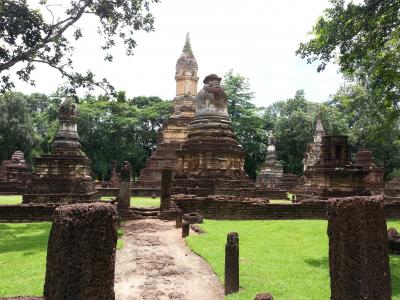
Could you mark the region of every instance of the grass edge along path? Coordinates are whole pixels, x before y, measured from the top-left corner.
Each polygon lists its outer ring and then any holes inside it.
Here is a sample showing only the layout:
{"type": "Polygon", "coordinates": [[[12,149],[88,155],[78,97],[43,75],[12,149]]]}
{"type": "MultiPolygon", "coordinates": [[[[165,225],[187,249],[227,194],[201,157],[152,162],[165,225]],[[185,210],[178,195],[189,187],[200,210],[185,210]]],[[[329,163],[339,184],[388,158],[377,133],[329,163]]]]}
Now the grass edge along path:
{"type": "MultiPolygon", "coordinates": [[[[187,245],[196,253],[204,258],[210,265],[223,284],[224,280],[224,257],[227,232],[235,231],[239,232],[240,282],[241,292],[227,296],[226,299],[233,300],[253,299],[257,293],[266,292],[271,293],[276,300],[296,299],[294,300],[325,299],[330,299],[330,288],[328,252],[327,221],[320,220],[225,221],[206,220],[201,226],[208,234],[202,235],[193,234],[186,238],[187,245]]],[[[392,283],[392,299],[400,300],[400,256],[391,255],[390,259],[392,283]]],[[[389,221],[387,227],[394,227],[400,230],[400,221],[389,221]]]]}

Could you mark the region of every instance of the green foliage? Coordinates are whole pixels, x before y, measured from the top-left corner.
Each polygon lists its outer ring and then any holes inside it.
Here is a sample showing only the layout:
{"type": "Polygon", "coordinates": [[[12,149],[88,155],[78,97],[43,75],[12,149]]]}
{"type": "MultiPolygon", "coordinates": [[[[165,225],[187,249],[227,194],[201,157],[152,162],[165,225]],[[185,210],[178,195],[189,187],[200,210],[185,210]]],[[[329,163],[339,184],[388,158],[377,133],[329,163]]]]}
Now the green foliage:
{"type": "Polygon", "coordinates": [[[318,71],[324,70],[328,62],[338,62],[341,72],[349,77],[359,80],[373,95],[376,102],[382,103],[389,107],[393,105],[398,108],[400,97],[400,0],[385,0],[379,1],[365,0],[360,3],[349,2],[342,0],[331,0],[332,6],[324,11],[324,15],[318,19],[311,32],[312,38],[306,43],[301,43],[297,52],[302,58],[306,58],[309,63],[319,61],[318,71]]]}
{"type": "Polygon", "coordinates": [[[0,96],[0,160],[10,159],[12,153],[17,150],[20,150],[24,152],[28,159],[31,157],[33,148],[38,144],[38,137],[33,128],[33,120],[32,115],[29,109],[28,100],[26,96],[21,93],[7,93],[0,96]]]}
{"type": "Polygon", "coordinates": [[[138,176],[140,171],[156,145],[157,131],[165,121],[169,115],[171,108],[170,102],[164,101],[157,97],[138,97],[133,99],[129,99],[124,102],[120,101],[112,101],[108,99],[99,99],[91,98],[81,100],[79,108],[78,131],[81,138],[81,143],[86,154],[91,158],[92,164],[92,169],[97,178],[101,178],[108,177],[109,173],[111,160],[116,160],[120,165],[125,160],[129,161],[133,167],[133,175],[138,176]]]}
{"type": "Polygon", "coordinates": [[[159,0],[138,0],[134,1],[126,0],[112,1],[94,0],[68,1],[63,1],[63,11],[54,9],[54,5],[47,4],[47,1],[39,1],[39,8],[33,8],[24,0],[3,0],[0,4],[0,38],[2,42],[0,49],[0,74],[1,78],[0,91],[4,91],[15,86],[10,77],[10,73],[15,72],[19,79],[34,85],[31,74],[37,64],[45,64],[57,70],[69,83],[71,92],[80,87],[99,87],[108,92],[114,92],[113,88],[106,79],[96,80],[94,75],[89,69],[86,74],[75,72],[73,66],[74,41],[81,39],[84,35],[78,21],[90,17],[95,18],[98,24],[98,32],[102,37],[105,43],[100,48],[105,51],[105,60],[111,62],[113,58],[109,51],[116,45],[117,39],[124,43],[127,55],[132,55],[136,44],[134,37],[135,31],[153,31],[154,17],[149,12],[149,4],[159,0]],[[50,14],[51,18],[43,18],[44,14],[50,14]]]}
{"type": "Polygon", "coordinates": [[[306,99],[303,91],[301,90],[296,92],[295,97],[284,101],[276,102],[268,107],[264,116],[272,126],[271,129],[276,139],[276,147],[279,159],[282,163],[285,172],[297,174],[302,174],[303,168],[302,160],[308,143],[312,142],[318,113],[320,113],[324,126],[326,134],[345,134],[348,132],[346,120],[335,107],[331,107],[327,105],[311,102],[306,99]]]}
{"type": "Polygon", "coordinates": [[[231,69],[226,75],[225,73],[222,84],[228,97],[228,112],[230,116],[234,130],[239,142],[245,151],[245,171],[255,180],[257,170],[262,163],[264,159],[266,149],[265,144],[264,120],[256,108],[251,102],[254,97],[254,93],[250,89],[250,85],[248,79],[238,74],[235,75],[231,69]]]}
{"type": "Polygon", "coordinates": [[[342,87],[331,99],[330,105],[336,107],[340,112],[342,116],[347,116],[350,140],[354,150],[365,148],[372,151],[377,164],[385,168],[386,173],[390,173],[394,169],[399,167],[400,161],[400,122],[398,110],[387,109],[381,104],[377,104],[373,95],[367,89],[360,85],[355,84],[342,87]]]}
{"type": "MultiPolygon", "coordinates": [[[[207,261],[222,282],[224,281],[224,249],[226,242],[226,233],[235,231],[239,233],[239,243],[240,247],[239,262],[240,282],[241,290],[237,293],[227,296],[226,299],[253,299],[256,294],[262,292],[269,292],[277,299],[329,299],[330,295],[329,277],[327,223],[326,221],[308,220],[254,221],[224,221],[206,220],[201,226],[208,234],[202,235],[191,235],[185,239],[189,247],[207,261]]],[[[400,257],[391,254],[390,260],[393,295],[393,299],[400,299],[400,288],[396,283],[400,278],[400,257]]],[[[388,222],[388,227],[400,228],[400,221],[388,222]]]]}

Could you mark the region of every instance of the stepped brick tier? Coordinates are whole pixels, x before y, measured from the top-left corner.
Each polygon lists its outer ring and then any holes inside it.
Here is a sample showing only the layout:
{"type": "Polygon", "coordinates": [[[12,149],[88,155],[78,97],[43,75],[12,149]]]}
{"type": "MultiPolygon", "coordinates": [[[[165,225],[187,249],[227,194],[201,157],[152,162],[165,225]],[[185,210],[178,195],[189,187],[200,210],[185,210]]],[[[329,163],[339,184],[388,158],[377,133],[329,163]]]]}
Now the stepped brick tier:
{"type": "Polygon", "coordinates": [[[25,161],[23,152],[19,151],[15,151],[12,155],[11,159],[3,161],[0,170],[0,194],[21,194],[26,190],[27,183],[30,179],[30,166],[25,161]]]}
{"type": "Polygon", "coordinates": [[[272,135],[268,139],[268,144],[266,158],[264,163],[261,168],[260,173],[257,178],[257,184],[268,189],[272,189],[277,188],[280,184],[281,179],[283,176],[283,169],[281,163],[277,159],[276,151],[275,146],[275,139],[272,135]]]}
{"type": "Polygon", "coordinates": [[[78,115],[77,106],[72,99],[68,98],[62,102],[59,111],[59,129],[51,146],[51,154],[42,156],[36,159],[36,171],[33,173],[31,181],[28,185],[27,193],[23,195],[23,203],[65,203],[86,202],[95,201],[99,198],[97,193],[91,176],[90,161],[82,151],[77,130],[77,117],[78,115]]]}
{"type": "Polygon", "coordinates": [[[199,195],[222,194],[233,194],[239,196],[252,196],[255,192],[254,184],[244,171],[244,152],[238,143],[234,134],[227,110],[227,97],[223,89],[220,84],[221,78],[214,74],[210,74],[203,80],[204,87],[198,94],[196,100],[196,116],[189,126],[189,131],[188,138],[177,152],[178,162],[175,174],[173,180],[173,194],[192,194],[199,195]]]}
{"type": "Polygon", "coordinates": [[[380,189],[379,193],[383,194],[385,196],[385,200],[388,202],[400,202],[400,177],[397,177],[393,179],[386,183],[384,188],[380,189]]]}
{"type": "Polygon", "coordinates": [[[325,136],[325,133],[321,119],[319,114],[318,113],[316,126],[314,134],[314,139],[313,143],[309,143],[307,146],[306,153],[305,151],[303,162],[304,168],[305,172],[308,168],[316,165],[320,158],[321,152],[322,141],[322,137],[325,136]]]}
{"type": "Polygon", "coordinates": [[[156,191],[158,194],[161,186],[161,175],[162,169],[167,168],[175,169],[177,160],[175,151],[179,150],[183,142],[187,139],[188,127],[195,115],[195,106],[194,101],[197,93],[198,71],[198,66],[190,45],[189,35],[187,35],[185,44],[181,55],[176,64],[176,71],[175,75],[176,85],[176,96],[173,100],[173,113],[160,130],[157,144],[157,148],[152,154],[146,164],[145,168],[141,171],[138,183],[132,186],[139,189],[147,190],[150,195],[156,191]]]}
{"type": "Polygon", "coordinates": [[[360,150],[357,154],[357,159],[355,163],[350,161],[349,156],[349,152],[347,140],[347,136],[322,136],[321,157],[316,165],[308,167],[304,174],[305,176],[304,193],[309,193],[320,196],[325,197],[367,195],[371,195],[371,189],[375,189],[383,185],[383,170],[373,165],[371,154],[368,150],[360,150]]]}

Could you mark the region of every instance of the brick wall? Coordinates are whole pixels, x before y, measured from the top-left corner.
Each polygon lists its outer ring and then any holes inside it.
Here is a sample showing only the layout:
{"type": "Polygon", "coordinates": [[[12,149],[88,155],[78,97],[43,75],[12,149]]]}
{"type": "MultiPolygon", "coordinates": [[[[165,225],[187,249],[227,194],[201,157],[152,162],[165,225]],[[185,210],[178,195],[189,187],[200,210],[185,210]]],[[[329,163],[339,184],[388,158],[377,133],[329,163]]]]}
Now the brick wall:
{"type": "Polygon", "coordinates": [[[0,205],[0,222],[23,222],[44,221],[51,221],[55,206],[45,205],[0,205]]]}
{"type": "MultiPolygon", "coordinates": [[[[326,219],[326,203],[322,202],[314,202],[303,204],[267,204],[250,202],[228,201],[215,200],[207,198],[189,200],[187,199],[178,199],[174,200],[177,205],[184,213],[195,212],[202,214],[205,218],[216,219],[256,220],[292,219],[326,219]]],[[[400,219],[400,203],[385,204],[385,210],[386,218],[391,219],[400,219]]]]}

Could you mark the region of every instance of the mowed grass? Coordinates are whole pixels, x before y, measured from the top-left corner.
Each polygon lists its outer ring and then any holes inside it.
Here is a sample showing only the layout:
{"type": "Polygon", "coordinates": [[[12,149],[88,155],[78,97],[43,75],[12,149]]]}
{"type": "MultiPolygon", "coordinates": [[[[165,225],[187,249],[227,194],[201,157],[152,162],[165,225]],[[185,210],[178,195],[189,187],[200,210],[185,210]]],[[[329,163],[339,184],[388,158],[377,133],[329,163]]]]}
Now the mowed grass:
{"type": "MultiPolygon", "coordinates": [[[[239,232],[240,250],[240,284],[242,288],[240,292],[226,297],[231,300],[253,299],[257,293],[269,292],[278,300],[293,299],[297,300],[306,299],[330,299],[330,287],[328,253],[327,221],[317,220],[290,220],[268,221],[224,221],[206,220],[201,226],[208,234],[202,235],[193,234],[186,238],[188,246],[204,258],[211,266],[222,282],[224,282],[224,261],[226,238],[226,233],[234,231],[239,232]]],[[[400,256],[390,256],[393,295],[393,299],[400,299],[400,256]]],[[[400,221],[388,222],[388,227],[394,227],[400,230],[400,221]]]]}
{"type": "MultiPolygon", "coordinates": [[[[160,205],[160,199],[161,198],[157,197],[153,199],[152,197],[131,197],[130,202],[130,206],[133,207],[159,207],[160,205]]],[[[104,196],[100,198],[105,201],[116,198],[114,197],[104,196]]]]}
{"type": "Polygon", "coordinates": [[[20,295],[39,296],[43,296],[43,288],[46,262],[47,244],[51,223],[46,222],[44,223],[0,224],[0,296],[16,296],[20,295]]]}
{"type": "MultiPolygon", "coordinates": [[[[26,223],[14,224],[8,223],[0,224],[0,297],[21,296],[42,296],[46,266],[47,244],[51,225],[50,221],[41,223],[26,223]]],[[[122,249],[124,240],[120,239],[124,232],[118,228],[118,234],[117,249],[122,249]]]]}
{"type": "Polygon", "coordinates": [[[0,195],[0,205],[4,205],[21,204],[22,202],[22,195],[11,195],[3,196],[5,195],[0,195]]]}

